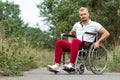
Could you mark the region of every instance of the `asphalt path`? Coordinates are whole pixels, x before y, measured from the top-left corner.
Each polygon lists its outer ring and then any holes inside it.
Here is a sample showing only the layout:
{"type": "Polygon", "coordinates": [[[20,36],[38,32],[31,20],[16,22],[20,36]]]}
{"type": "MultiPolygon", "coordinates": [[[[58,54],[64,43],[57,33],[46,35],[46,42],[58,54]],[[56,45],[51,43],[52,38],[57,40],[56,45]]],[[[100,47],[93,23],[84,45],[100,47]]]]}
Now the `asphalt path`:
{"type": "Polygon", "coordinates": [[[24,73],[24,76],[15,76],[11,77],[13,76],[4,77],[0,76],[0,80],[120,80],[120,73],[114,72],[105,72],[104,74],[100,75],[96,75],[94,74],[90,71],[85,70],[84,74],[80,75],[76,73],[72,74],[68,74],[68,73],[62,70],[57,74],[55,74],[51,72],[47,71],[47,69],[45,68],[39,68],[37,69],[33,69],[35,70],[28,71],[24,73]]]}

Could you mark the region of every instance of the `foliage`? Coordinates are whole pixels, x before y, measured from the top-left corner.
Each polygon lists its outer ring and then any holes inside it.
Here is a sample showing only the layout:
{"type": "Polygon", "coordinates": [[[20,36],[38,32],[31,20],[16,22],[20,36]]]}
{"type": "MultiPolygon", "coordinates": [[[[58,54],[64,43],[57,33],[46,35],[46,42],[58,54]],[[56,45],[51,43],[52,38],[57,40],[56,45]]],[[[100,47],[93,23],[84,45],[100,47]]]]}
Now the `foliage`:
{"type": "Polygon", "coordinates": [[[25,41],[26,37],[25,39],[25,30],[27,27],[27,25],[23,23],[23,21],[19,16],[20,13],[19,6],[13,3],[9,3],[8,1],[6,2],[1,2],[0,0],[0,15],[1,13],[0,18],[0,38],[1,36],[0,43],[0,74],[7,76],[8,75],[22,75],[22,71],[29,70],[29,69],[37,67],[37,65],[35,61],[35,55],[34,55],[27,50],[29,46],[27,46],[27,43],[25,41]]]}
{"type": "Polygon", "coordinates": [[[23,31],[21,29],[23,25],[23,22],[19,16],[20,13],[19,6],[12,3],[6,2],[4,2],[4,3],[0,1],[0,14],[1,12],[0,19],[1,24],[0,29],[2,33],[3,31],[4,35],[2,36],[5,36],[7,38],[14,36],[18,36],[19,33],[24,33],[20,31],[23,31]]]}
{"type": "Polygon", "coordinates": [[[111,35],[109,40],[107,41],[114,43],[116,39],[117,40],[119,39],[120,29],[119,27],[120,23],[119,24],[120,20],[120,0],[89,0],[90,1],[86,0],[44,0],[40,5],[39,3],[37,7],[39,8],[40,12],[40,14],[41,16],[46,18],[45,20],[52,25],[50,29],[51,33],[52,31],[53,36],[57,36],[58,37],[61,32],[69,32],[72,27],[73,26],[75,22],[80,21],[78,11],[80,7],[84,6],[88,8],[90,12],[91,16],[91,19],[101,23],[105,28],[107,28],[111,35]],[[113,39],[115,40],[112,40],[113,39]]]}
{"type": "Polygon", "coordinates": [[[7,76],[8,75],[22,75],[24,70],[31,70],[29,69],[38,67],[36,60],[36,52],[31,52],[31,48],[28,48],[32,46],[34,48],[49,48],[53,47],[53,42],[54,42],[51,37],[50,34],[44,31],[42,31],[38,28],[36,28],[28,27],[28,24],[24,24],[24,23],[20,16],[19,17],[20,11],[19,6],[15,4],[12,2],[9,3],[8,1],[4,2],[0,1],[0,14],[1,12],[0,19],[0,35],[1,39],[0,40],[0,74],[7,76]]]}
{"type": "Polygon", "coordinates": [[[108,67],[111,71],[116,71],[120,72],[120,52],[119,47],[113,51],[112,60],[110,60],[108,67]]]}
{"type": "Polygon", "coordinates": [[[26,39],[27,43],[31,43],[29,44],[34,48],[53,48],[54,44],[54,40],[50,35],[48,32],[42,31],[38,28],[34,28],[28,27],[26,29],[26,39]]]}
{"type": "Polygon", "coordinates": [[[32,68],[36,68],[37,66],[35,60],[36,59],[34,54],[31,54],[27,48],[27,47],[20,48],[19,46],[9,44],[8,46],[5,41],[1,43],[0,48],[1,46],[0,53],[0,74],[7,76],[10,75],[22,75],[23,73],[23,71],[30,70],[32,68]]]}

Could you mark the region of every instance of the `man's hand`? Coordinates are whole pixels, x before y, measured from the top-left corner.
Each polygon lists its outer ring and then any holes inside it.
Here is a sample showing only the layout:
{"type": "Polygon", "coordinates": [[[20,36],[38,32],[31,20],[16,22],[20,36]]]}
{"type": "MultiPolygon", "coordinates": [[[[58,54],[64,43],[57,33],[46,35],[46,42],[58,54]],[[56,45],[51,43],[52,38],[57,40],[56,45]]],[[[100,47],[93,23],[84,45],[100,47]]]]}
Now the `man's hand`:
{"type": "MultiPolygon", "coordinates": [[[[75,33],[75,31],[71,30],[69,33],[69,34],[74,35],[75,33]]],[[[68,39],[68,43],[69,41],[71,43],[73,39],[74,38],[69,37],[68,39]]]]}
{"type": "Polygon", "coordinates": [[[98,39],[94,44],[94,48],[96,48],[94,49],[99,48],[100,44],[107,39],[110,34],[109,33],[105,28],[101,28],[99,31],[99,32],[101,35],[100,39],[98,39]]]}
{"type": "Polygon", "coordinates": [[[99,48],[100,44],[99,42],[95,42],[94,45],[94,49],[99,48]]]}

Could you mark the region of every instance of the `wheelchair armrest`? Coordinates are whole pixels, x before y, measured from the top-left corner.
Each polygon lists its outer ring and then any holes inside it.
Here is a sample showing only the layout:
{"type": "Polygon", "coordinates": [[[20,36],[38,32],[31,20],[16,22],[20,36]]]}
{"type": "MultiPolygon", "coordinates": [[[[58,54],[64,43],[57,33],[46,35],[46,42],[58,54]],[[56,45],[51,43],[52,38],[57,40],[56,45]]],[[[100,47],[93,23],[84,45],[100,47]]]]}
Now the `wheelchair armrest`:
{"type": "Polygon", "coordinates": [[[61,37],[71,37],[75,38],[77,36],[66,33],[63,33],[62,32],[61,37]]]}

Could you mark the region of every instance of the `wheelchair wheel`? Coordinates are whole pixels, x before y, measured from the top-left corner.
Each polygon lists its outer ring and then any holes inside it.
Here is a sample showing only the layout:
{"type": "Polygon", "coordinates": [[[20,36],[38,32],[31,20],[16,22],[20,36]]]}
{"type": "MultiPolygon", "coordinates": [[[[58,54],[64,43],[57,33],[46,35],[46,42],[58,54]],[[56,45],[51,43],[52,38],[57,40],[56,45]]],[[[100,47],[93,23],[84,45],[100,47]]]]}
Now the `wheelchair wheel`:
{"type": "Polygon", "coordinates": [[[83,63],[80,63],[79,66],[78,72],[79,74],[83,74],[85,70],[85,67],[83,63]]]}
{"type": "Polygon", "coordinates": [[[99,47],[100,48],[94,49],[94,44],[92,44],[89,50],[88,58],[90,67],[92,72],[95,74],[102,74],[105,70],[107,66],[108,61],[107,60],[107,53],[106,49],[102,43],[99,47]]]}

